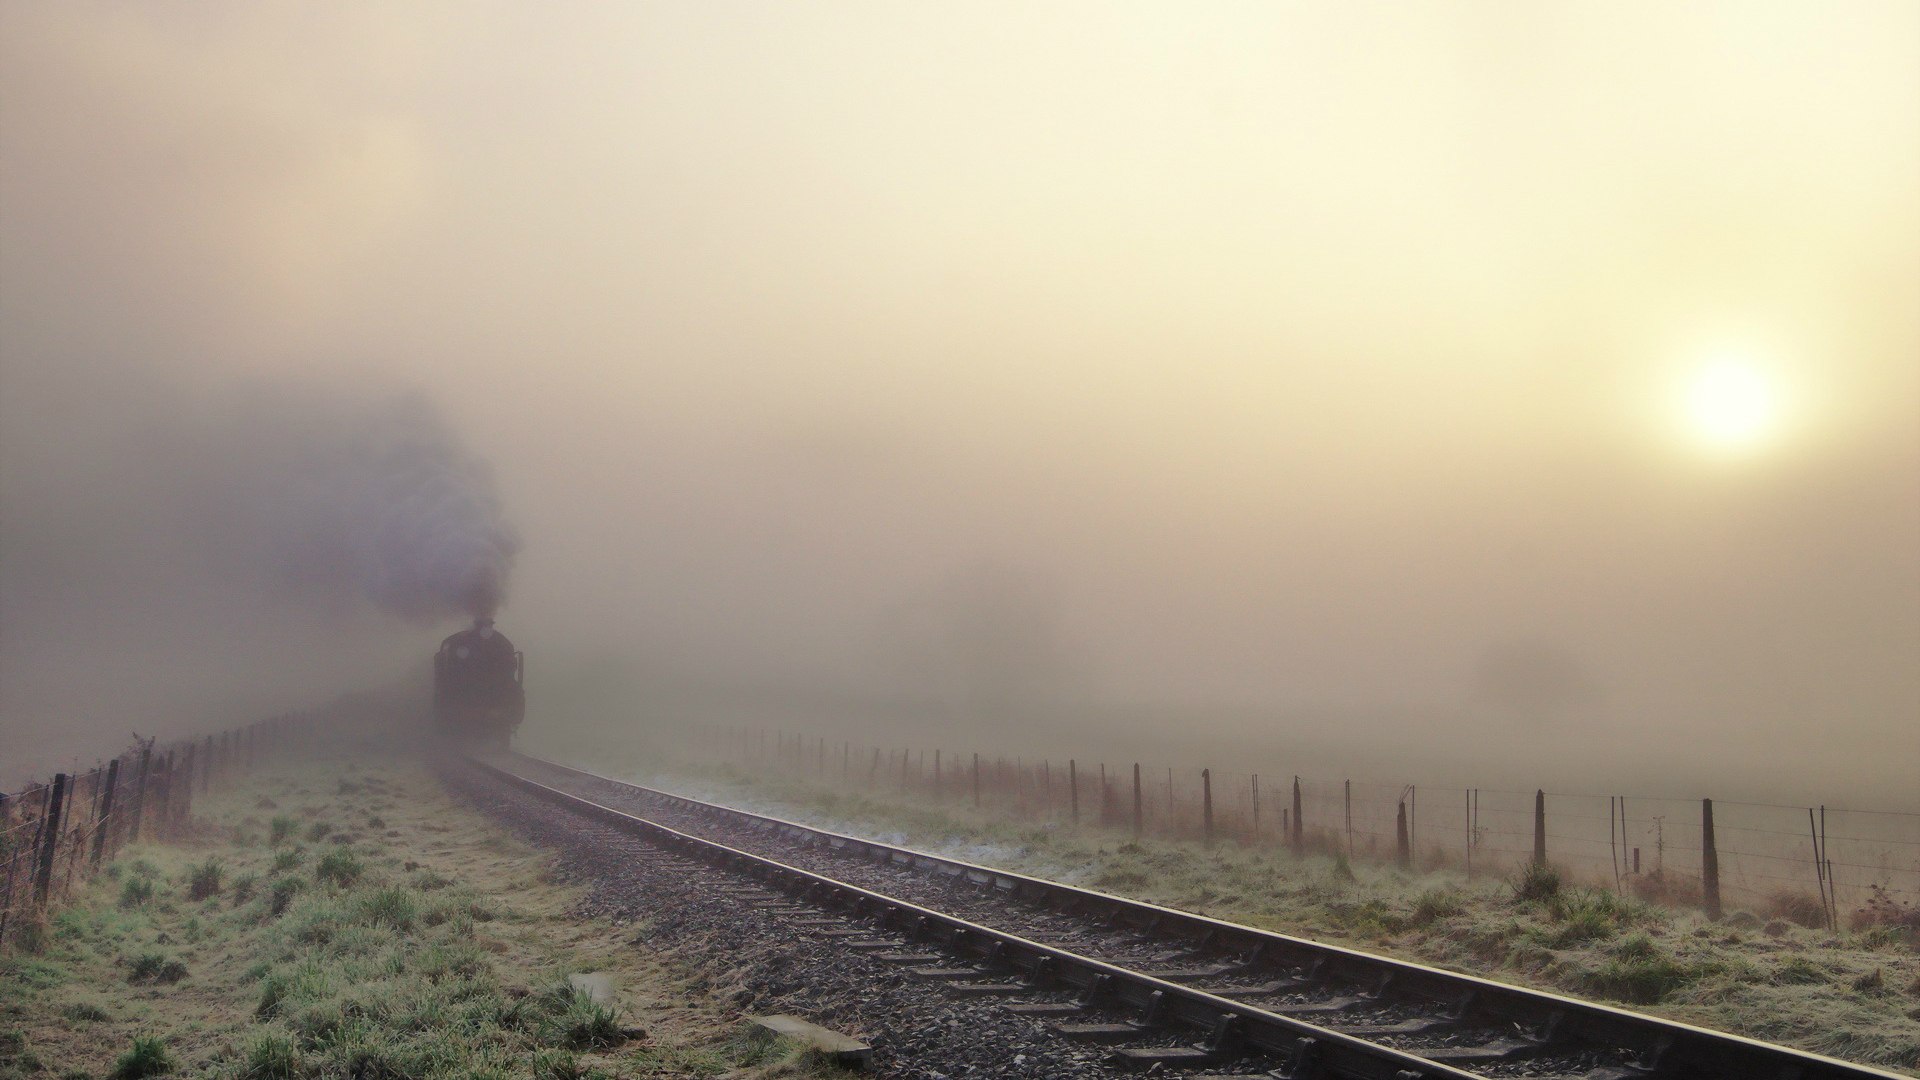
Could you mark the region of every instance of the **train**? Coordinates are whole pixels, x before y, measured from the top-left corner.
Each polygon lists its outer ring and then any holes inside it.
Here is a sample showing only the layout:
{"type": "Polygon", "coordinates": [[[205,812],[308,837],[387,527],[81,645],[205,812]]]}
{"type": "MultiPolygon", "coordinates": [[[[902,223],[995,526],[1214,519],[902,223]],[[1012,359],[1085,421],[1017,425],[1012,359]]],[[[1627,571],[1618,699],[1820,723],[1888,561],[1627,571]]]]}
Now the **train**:
{"type": "Polygon", "coordinates": [[[433,726],[436,735],[448,741],[494,749],[506,749],[525,714],[524,655],[495,629],[492,617],[476,617],[471,627],[446,637],[435,655],[433,669],[433,726]]]}

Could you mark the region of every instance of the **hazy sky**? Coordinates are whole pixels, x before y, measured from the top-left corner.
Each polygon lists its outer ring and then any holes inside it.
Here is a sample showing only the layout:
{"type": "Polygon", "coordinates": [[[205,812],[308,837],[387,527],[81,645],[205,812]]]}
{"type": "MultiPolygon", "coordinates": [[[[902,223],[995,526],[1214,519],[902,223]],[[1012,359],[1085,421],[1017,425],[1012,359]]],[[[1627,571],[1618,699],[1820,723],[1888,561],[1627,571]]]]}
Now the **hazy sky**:
{"type": "Polygon", "coordinates": [[[1541,736],[1584,727],[1751,745],[1843,775],[1898,781],[1920,754],[1920,13],[1911,3],[1717,4],[199,4],[0,4],[0,529],[0,758],[87,726],[189,725],[195,709],[251,710],[404,669],[450,627],[260,598],[182,491],[231,505],[240,469],[311,401],[339,404],[420,388],[493,468],[525,545],[502,624],[549,671],[601,652],[661,666],[949,696],[957,714],[1059,701],[1261,708],[1277,718],[1312,711],[1541,736]]]}

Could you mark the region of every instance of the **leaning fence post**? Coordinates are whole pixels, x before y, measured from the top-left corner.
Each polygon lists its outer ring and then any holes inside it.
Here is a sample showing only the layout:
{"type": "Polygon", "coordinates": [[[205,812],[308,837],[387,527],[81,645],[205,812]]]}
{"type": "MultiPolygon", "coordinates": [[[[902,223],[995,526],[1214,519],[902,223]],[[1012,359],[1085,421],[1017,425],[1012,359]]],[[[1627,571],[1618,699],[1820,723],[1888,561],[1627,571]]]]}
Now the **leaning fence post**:
{"type": "Polygon", "coordinates": [[[1304,855],[1304,832],[1302,816],[1302,792],[1300,779],[1297,775],[1293,778],[1291,820],[1291,837],[1290,842],[1295,856],[1304,855]]]}
{"type": "Polygon", "coordinates": [[[1534,841],[1532,861],[1534,865],[1545,865],[1547,860],[1544,791],[1537,788],[1534,813],[1534,841]]]}
{"type": "Polygon", "coordinates": [[[1705,909],[1710,919],[1718,921],[1723,914],[1720,890],[1719,875],[1712,800],[1708,798],[1702,800],[1702,831],[1701,852],[1703,899],[1705,909]]]}
{"type": "Polygon", "coordinates": [[[1211,790],[1210,769],[1203,768],[1201,774],[1203,790],[1203,828],[1204,842],[1209,846],[1213,845],[1214,835],[1213,808],[1211,790]]]}
{"type": "Polygon", "coordinates": [[[1077,760],[1069,758],[1069,789],[1071,821],[1077,825],[1079,821],[1077,786],[1077,760]]]}
{"type": "Polygon", "coordinates": [[[1141,780],[1141,766],[1136,762],[1133,766],[1133,836],[1136,843],[1141,839],[1143,828],[1143,804],[1141,780]]]}
{"type": "Polygon", "coordinates": [[[61,834],[62,813],[70,780],[68,773],[58,773],[55,778],[50,794],[42,831],[42,845],[38,854],[35,881],[35,899],[37,904],[44,906],[50,889],[53,866],[61,834]]]}
{"type": "Polygon", "coordinates": [[[91,855],[91,864],[97,867],[101,861],[108,832],[112,825],[112,815],[119,768],[119,758],[117,757],[108,764],[105,781],[105,787],[97,817],[91,855]]]}

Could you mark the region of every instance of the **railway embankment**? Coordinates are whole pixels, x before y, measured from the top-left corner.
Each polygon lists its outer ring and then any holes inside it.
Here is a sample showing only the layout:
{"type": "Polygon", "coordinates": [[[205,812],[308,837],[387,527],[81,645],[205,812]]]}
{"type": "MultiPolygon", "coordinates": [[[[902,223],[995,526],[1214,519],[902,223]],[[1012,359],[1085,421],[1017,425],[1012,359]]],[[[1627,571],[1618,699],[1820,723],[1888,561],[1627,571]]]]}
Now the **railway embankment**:
{"type": "Polygon", "coordinates": [[[861,835],[1269,929],[1518,984],[1621,1005],[1650,1014],[1920,1076],[1920,929],[1898,919],[1838,929],[1803,925],[1791,910],[1735,910],[1716,922],[1685,906],[1670,906],[1597,888],[1547,870],[1466,880],[1455,871],[1421,873],[1321,856],[1295,857],[1283,851],[1133,838],[1111,830],[1038,827],[997,820],[989,813],[716,770],[688,769],[675,774],[636,768],[621,774],[665,788],[828,829],[861,835]]]}
{"type": "Polygon", "coordinates": [[[405,763],[342,762],[267,766],[195,800],[192,817],[166,841],[134,844],[10,942],[0,959],[0,1078],[275,1077],[431,1077],[554,1078],[681,1076],[789,1077],[821,1072],[798,1047],[759,1037],[675,960],[634,941],[634,930],[584,913],[585,889],[556,879],[550,853],[527,846],[445,792],[425,768],[405,763]],[[574,987],[568,975],[600,972],[611,1002],[574,987]]]}

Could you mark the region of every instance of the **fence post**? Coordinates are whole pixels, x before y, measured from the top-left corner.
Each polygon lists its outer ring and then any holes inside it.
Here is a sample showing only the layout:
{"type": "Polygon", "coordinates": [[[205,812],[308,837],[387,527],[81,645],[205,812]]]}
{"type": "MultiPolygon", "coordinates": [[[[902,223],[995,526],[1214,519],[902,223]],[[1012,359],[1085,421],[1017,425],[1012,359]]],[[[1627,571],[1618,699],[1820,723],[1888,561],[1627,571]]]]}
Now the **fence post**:
{"type": "Polygon", "coordinates": [[[196,761],[196,748],[190,743],[182,754],[180,764],[183,774],[181,781],[178,804],[169,816],[175,821],[182,822],[189,818],[193,791],[193,776],[197,765],[204,770],[206,763],[196,761]]]}
{"type": "Polygon", "coordinates": [[[1214,832],[1213,809],[1211,790],[1210,769],[1203,768],[1201,776],[1203,785],[1203,832],[1205,845],[1211,846],[1214,841],[1214,832]]]}
{"type": "Polygon", "coordinates": [[[42,846],[38,854],[35,878],[35,899],[37,904],[44,906],[49,892],[54,861],[60,838],[65,798],[70,781],[69,774],[59,772],[55,778],[50,795],[42,832],[42,846]]]}
{"type": "Polygon", "coordinates": [[[1259,820],[1260,814],[1258,773],[1252,773],[1250,779],[1252,823],[1251,832],[1253,839],[1257,841],[1259,834],[1259,820]]]}
{"type": "Polygon", "coordinates": [[[1352,817],[1352,804],[1351,779],[1343,781],[1344,797],[1344,824],[1348,842],[1348,855],[1350,859],[1356,855],[1352,817]]]}
{"type": "Polygon", "coordinates": [[[1702,800],[1702,835],[1701,848],[1703,903],[1709,918],[1718,921],[1723,915],[1721,896],[1712,800],[1708,798],[1702,800]]]}
{"type": "Polygon", "coordinates": [[[1071,821],[1077,825],[1079,821],[1077,786],[1077,765],[1075,759],[1069,759],[1069,789],[1071,821]]]}
{"type": "Polygon", "coordinates": [[[941,749],[936,749],[935,754],[933,776],[933,790],[936,797],[942,795],[942,753],[941,749]]]}
{"type": "Polygon", "coordinates": [[[196,743],[196,750],[202,750],[204,759],[204,766],[201,771],[201,789],[203,793],[210,790],[215,763],[214,738],[210,735],[205,738],[203,747],[196,743]]]}
{"type": "Polygon", "coordinates": [[[1397,803],[1396,822],[1396,862],[1403,869],[1411,866],[1411,849],[1407,805],[1404,798],[1397,803]]]}
{"type": "Polygon", "coordinates": [[[135,782],[135,801],[128,831],[125,836],[125,842],[138,843],[147,799],[148,787],[150,776],[152,749],[150,744],[142,746],[135,782]]]}
{"type": "Polygon", "coordinates": [[[980,807],[981,801],[981,783],[979,754],[976,752],[972,754],[971,779],[973,802],[976,809],[980,807]]]}
{"type": "Polygon", "coordinates": [[[1304,855],[1304,832],[1302,816],[1302,792],[1300,778],[1296,775],[1293,779],[1290,842],[1295,856],[1304,855]]]}
{"type": "Polygon", "coordinates": [[[1534,840],[1532,860],[1534,865],[1545,866],[1547,859],[1544,791],[1537,788],[1534,813],[1534,840]]]}
{"type": "Polygon", "coordinates": [[[1141,765],[1136,762],[1133,766],[1133,824],[1132,828],[1134,840],[1138,842],[1142,836],[1143,826],[1143,803],[1141,777],[1141,765]]]}
{"type": "Polygon", "coordinates": [[[91,855],[91,862],[96,868],[101,861],[108,831],[112,828],[112,814],[119,770],[119,758],[115,757],[108,765],[105,782],[106,786],[103,794],[97,819],[91,855]]]}

